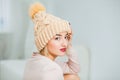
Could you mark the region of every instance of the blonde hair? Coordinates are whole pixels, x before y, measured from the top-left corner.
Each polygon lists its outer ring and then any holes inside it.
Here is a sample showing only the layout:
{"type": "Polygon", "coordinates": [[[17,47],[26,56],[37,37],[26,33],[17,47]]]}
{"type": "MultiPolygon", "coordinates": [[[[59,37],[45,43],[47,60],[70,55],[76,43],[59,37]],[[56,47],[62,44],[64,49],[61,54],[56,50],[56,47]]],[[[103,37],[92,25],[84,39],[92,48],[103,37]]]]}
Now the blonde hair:
{"type": "Polygon", "coordinates": [[[46,45],[40,52],[41,55],[48,56],[49,55],[48,50],[46,45]]]}

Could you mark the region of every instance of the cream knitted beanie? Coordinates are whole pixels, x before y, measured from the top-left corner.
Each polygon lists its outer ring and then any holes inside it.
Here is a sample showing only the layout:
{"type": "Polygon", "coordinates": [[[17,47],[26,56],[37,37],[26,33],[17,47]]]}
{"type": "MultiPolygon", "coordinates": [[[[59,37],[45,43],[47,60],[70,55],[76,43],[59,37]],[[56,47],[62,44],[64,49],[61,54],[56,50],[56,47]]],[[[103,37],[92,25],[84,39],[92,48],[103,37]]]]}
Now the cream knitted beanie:
{"type": "Polygon", "coordinates": [[[59,32],[68,31],[66,32],[71,33],[71,30],[69,22],[65,20],[59,18],[50,14],[46,13],[45,7],[41,4],[40,3],[36,3],[32,5],[30,9],[30,15],[33,21],[35,26],[34,27],[35,45],[36,44],[38,50],[41,51],[46,45],[51,38],[57,34],[61,33],[59,32]]]}

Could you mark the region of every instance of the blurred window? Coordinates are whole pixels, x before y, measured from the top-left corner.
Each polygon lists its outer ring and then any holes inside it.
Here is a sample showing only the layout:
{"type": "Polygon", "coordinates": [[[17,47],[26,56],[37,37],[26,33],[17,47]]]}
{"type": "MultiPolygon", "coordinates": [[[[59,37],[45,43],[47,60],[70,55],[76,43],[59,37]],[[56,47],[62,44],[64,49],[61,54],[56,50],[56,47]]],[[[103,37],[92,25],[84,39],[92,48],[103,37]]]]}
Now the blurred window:
{"type": "Polygon", "coordinates": [[[8,29],[9,24],[8,26],[9,23],[9,19],[8,21],[9,17],[10,13],[9,14],[10,10],[10,0],[0,0],[0,31],[7,31],[8,29]]]}

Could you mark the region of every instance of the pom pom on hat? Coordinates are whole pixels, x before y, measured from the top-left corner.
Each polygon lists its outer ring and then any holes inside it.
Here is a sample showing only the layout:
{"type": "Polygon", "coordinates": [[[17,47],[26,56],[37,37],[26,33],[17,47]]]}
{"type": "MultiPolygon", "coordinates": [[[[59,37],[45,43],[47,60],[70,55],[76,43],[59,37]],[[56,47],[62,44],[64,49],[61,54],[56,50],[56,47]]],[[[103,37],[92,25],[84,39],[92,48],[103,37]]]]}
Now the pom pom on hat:
{"type": "Polygon", "coordinates": [[[46,11],[45,7],[40,3],[35,3],[31,5],[29,12],[30,17],[33,19],[35,14],[40,11],[43,12],[41,11],[46,11]]]}

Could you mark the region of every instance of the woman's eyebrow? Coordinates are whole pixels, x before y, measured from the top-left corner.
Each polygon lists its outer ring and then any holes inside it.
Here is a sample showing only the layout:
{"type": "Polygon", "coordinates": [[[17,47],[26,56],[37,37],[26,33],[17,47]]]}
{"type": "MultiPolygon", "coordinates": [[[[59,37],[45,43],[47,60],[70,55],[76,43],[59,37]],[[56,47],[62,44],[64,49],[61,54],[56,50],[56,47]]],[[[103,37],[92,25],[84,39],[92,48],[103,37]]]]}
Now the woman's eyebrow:
{"type": "Polygon", "coordinates": [[[60,34],[56,34],[56,36],[63,36],[60,34]]]}
{"type": "MultiPolygon", "coordinates": [[[[60,34],[56,34],[56,36],[63,36],[60,34]]],[[[67,36],[69,34],[67,33],[65,36],[67,36]]]]}

